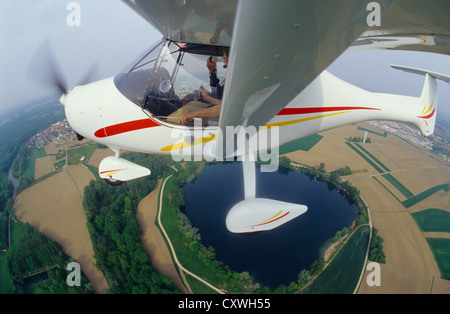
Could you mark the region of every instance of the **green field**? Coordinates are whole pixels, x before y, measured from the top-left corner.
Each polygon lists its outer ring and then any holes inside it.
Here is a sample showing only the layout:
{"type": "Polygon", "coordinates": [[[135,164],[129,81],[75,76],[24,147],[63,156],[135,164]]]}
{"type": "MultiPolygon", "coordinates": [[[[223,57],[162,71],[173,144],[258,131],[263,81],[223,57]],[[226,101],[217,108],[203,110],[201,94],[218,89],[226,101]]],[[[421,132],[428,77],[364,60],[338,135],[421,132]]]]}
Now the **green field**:
{"type": "Polygon", "coordinates": [[[380,166],[387,172],[388,172],[392,171],[377,158],[366,149],[359,143],[355,143],[354,145],[355,145],[360,149],[380,166]]]}
{"type": "MultiPolygon", "coordinates": [[[[175,179],[171,178],[167,180],[164,190],[165,192],[163,196],[162,207],[163,209],[161,217],[161,222],[165,229],[176,252],[177,257],[181,264],[190,271],[205,279],[214,285],[220,285],[219,279],[214,270],[210,269],[203,264],[189,247],[185,245],[185,240],[179,230],[177,220],[177,212],[178,208],[169,205],[169,193],[166,191],[170,191],[172,185],[176,185],[177,183],[175,179]]],[[[201,290],[194,293],[205,293],[203,285],[195,285],[201,290]]]]}
{"type": "Polygon", "coordinates": [[[433,209],[429,209],[414,213],[412,215],[420,229],[424,232],[450,232],[450,213],[444,210],[438,209],[431,208],[433,209]]]}
{"type": "Polygon", "coordinates": [[[81,145],[82,146],[72,148],[67,150],[68,159],[68,163],[72,165],[81,163],[85,164],[89,159],[97,148],[99,148],[99,144],[93,143],[95,144],[81,145]]]}
{"type": "Polygon", "coordinates": [[[349,294],[353,293],[364,265],[365,258],[369,240],[370,230],[369,226],[362,226],[353,234],[344,247],[340,250],[338,254],[313,283],[302,292],[306,294],[349,294]]]}
{"type": "Polygon", "coordinates": [[[406,208],[408,208],[418,203],[436,193],[441,190],[447,191],[448,193],[450,184],[448,182],[447,184],[439,185],[433,187],[425,191],[406,200],[402,202],[402,205],[406,208]]]}
{"type": "Polygon", "coordinates": [[[384,174],[383,177],[389,182],[403,195],[408,199],[415,197],[413,196],[415,195],[411,192],[402,184],[391,174],[384,174]]]}
{"type": "Polygon", "coordinates": [[[318,143],[318,142],[324,137],[318,134],[315,134],[310,136],[296,140],[292,141],[281,146],[280,145],[279,152],[280,155],[288,153],[299,150],[306,151],[308,151],[318,143]]]}
{"type": "Polygon", "coordinates": [[[441,273],[442,278],[450,280],[450,239],[438,238],[426,238],[429,244],[432,251],[441,273]]]}
{"type": "Polygon", "coordinates": [[[0,252],[0,294],[10,294],[14,293],[14,284],[9,271],[7,259],[6,254],[8,253],[4,252],[0,252]]]}
{"type": "Polygon", "coordinates": [[[388,181],[396,189],[407,199],[402,201],[398,198],[395,195],[392,191],[379,180],[375,177],[372,177],[387,190],[406,208],[408,208],[420,202],[441,190],[447,191],[448,193],[450,184],[444,184],[435,186],[419,194],[415,195],[408,189],[390,173],[385,173],[391,170],[386,166],[377,158],[366,149],[362,145],[358,143],[353,144],[348,142],[345,143],[358,154],[366,161],[388,181]]]}

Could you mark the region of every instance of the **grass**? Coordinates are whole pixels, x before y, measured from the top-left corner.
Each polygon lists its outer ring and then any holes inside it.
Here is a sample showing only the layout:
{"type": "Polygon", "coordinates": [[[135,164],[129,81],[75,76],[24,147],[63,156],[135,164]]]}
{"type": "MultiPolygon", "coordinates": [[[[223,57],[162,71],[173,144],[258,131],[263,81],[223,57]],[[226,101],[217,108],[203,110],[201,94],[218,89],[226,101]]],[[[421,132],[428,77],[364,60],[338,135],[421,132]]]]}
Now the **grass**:
{"type": "Polygon", "coordinates": [[[324,137],[318,134],[315,134],[310,136],[296,140],[292,141],[281,146],[280,145],[279,152],[280,155],[288,153],[299,150],[306,151],[308,151],[318,143],[318,142],[324,137]]]}
{"type": "Polygon", "coordinates": [[[403,195],[408,199],[414,197],[414,194],[411,192],[402,184],[391,174],[384,174],[383,177],[389,182],[403,195]]]}
{"type": "Polygon", "coordinates": [[[448,192],[450,184],[446,183],[448,184],[438,185],[433,187],[429,189],[402,202],[402,205],[406,208],[408,208],[418,203],[436,193],[441,190],[448,192]]]}
{"type": "Polygon", "coordinates": [[[30,179],[30,180],[34,180],[35,176],[35,162],[37,158],[41,158],[47,156],[47,155],[44,148],[42,147],[39,149],[34,153],[32,155],[26,162],[26,167],[24,171],[23,176],[30,179]]]}
{"type": "Polygon", "coordinates": [[[369,226],[362,226],[356,230],[343,248],[339,252],[332,261],[312,284],[303,291],[303,293],[310,294],[349,294],[353,293],[358,281],[363,268],[369,240],[370,232],[369,226]]]}
{"type": "MultiPolygon", "coordinates": [[[[15,289],[14,282],[11,276],[8,265],[7,256],[7,252],[0,252],[0,294],[10,294],[15,293],[15,289]]],[[[24,231],[22,223],[15,223],[11,220],[11,244],[12,246],[16,243],[20,241],[28,234],[24,231]]]]}
{"type": "Polygon", "coordinates": [[[10,274],[6,255],[8,253],[4,252],[0,252],[0,294],[10,294],[14,293],[14,283],[12,279],[10,274]]]}
{"type": "Polygon", "coordinates": [[[88,145],[82,146],[74,149],[70,149],[67,151],[68,157],[68,162],[69,164],[73,164],[86,163],[87,160],[91,157],[94,152],[98,147],[98,144],[90,144],[88,145]],[[82,156],[83,157],[84,157],[83,161],[81,161],[82,156]]]}
{"type": "Polygon", "coordinates": [[[450,280],[450,239],[438,238],[427,238],[428,243],[432,251],[441,273],[442,278],[450,280]]]}
{"type": "Polygon", "coordinates": [[[424,232],[450,232],[450,213],[444,210],[431,208],[429,209],[414,213],[412,215],[420,229],[424,232]]]}
{"type": "Polygon", "coordinates": [[[219,280],[214,271],[204,265],[185,243],[183,236],[179,231],[177,221],[177,208],[169,205],[168,199],[169,195],[166,191],[169,191],[171,185],[176,184],[172,178],[167,180],[164,190],[162,209],[163,207],[164,209],[161,216],[161,222],[165,229],[175,250],[178,259],[183,266],[190,271],[203,278],[214,285],[219,285],[219,280]]]}

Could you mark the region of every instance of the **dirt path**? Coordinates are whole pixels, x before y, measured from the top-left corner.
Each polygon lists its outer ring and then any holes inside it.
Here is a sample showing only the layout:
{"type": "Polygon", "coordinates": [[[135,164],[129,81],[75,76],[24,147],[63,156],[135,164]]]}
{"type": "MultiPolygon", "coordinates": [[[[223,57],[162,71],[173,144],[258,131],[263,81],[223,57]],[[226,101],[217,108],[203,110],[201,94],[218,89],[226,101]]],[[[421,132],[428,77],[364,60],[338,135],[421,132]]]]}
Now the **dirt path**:
{"type": "Polygon", "coordinates": [[[174,265],[173,265],[171,256],[167,246],[160,232],[155,223],[158,206],[158,196],[161,186],[161,180],[159,180],[155,189],[146,197],[139,204],[137,211],[137,218],[142,231],[142,239],[141,241],[144,248],[151,258],[153,266],[161,273],[173,279],[177,287],[181,292],[186,293],[187,292],[179,277],[174,265]]]}

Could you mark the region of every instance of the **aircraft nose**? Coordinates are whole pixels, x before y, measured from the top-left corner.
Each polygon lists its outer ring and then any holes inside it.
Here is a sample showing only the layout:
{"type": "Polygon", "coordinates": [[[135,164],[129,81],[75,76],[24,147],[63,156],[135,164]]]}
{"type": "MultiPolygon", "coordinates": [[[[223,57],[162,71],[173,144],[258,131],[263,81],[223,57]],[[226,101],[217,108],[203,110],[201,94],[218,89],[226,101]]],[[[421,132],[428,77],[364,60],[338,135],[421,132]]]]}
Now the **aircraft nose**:
{"type": "Polygon", "coordinates": [[[68,122],[75,132],[86,138],[93,139],[95,130],[98,130],[101,126],[101,118],[102,98],[106,80],[104,80],[76,87],[61,96],[60,101],[65,107],[65,114],[68,122]]]}
{"type": "Polygon", "coordinates": [[[66,97],[66,93],[65,93],[63,94],[62,94],[59,100],[62,105],[65,106],[66,97]]]}

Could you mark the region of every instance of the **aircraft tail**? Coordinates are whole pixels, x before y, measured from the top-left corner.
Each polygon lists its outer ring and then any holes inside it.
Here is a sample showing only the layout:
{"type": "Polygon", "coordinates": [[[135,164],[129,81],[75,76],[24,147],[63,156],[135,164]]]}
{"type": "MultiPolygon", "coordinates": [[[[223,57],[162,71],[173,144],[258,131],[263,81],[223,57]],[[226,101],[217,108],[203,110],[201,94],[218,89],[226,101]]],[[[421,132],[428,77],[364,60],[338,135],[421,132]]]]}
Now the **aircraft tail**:
{"type": "Polygon", "coordinates": [[[421,95],[418,99],[418,105],[417,112],[414,123],[419,129],[424,137],[433,134],[435,127],[438,102],[438,91],[436,78],[450,83],[450,77],[445,75],[430,71],[407,67],[394,65],[391,65],[393,68],[407,72],[416,74],[425,75],[425,80],[421,95]]]}

